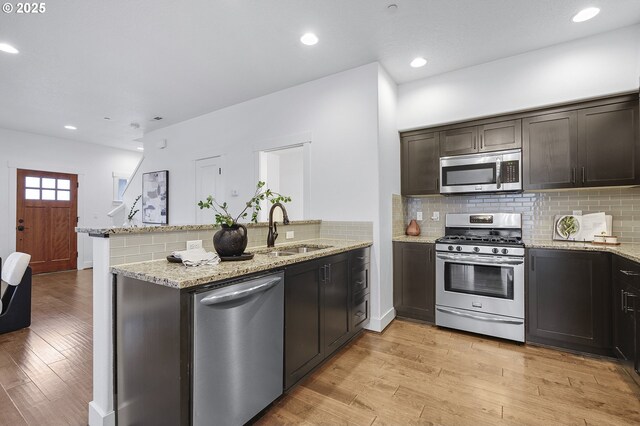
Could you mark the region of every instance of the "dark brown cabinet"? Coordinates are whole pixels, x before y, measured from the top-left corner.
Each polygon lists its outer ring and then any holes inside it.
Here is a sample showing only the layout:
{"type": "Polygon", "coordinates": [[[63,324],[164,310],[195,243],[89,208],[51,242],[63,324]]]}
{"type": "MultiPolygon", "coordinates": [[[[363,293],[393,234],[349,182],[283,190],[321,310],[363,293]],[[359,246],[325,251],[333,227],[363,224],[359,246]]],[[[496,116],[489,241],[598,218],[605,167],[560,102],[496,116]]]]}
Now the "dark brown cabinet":
{"type": "Polygon", "coordinates": [[[284,388],[288,389],[304,377],[325,359],[337,350],[360,330],[369,317],[369,247],[290,266],[285,269],[285,315],[284,388]]]}
{"type": "Polygon", "coordinates": [[[526,334],[526,341],[603,355],[611,355],[611,296],[611,260],[609,255],[605,253],[581,251],[546,249],[528,249],[527,327],[526,334]]]}
{"type": "Polygon", "coordinates": [[[637,145],[639,127],[638,122],[638,102],[629,102],[578,110],[578,149],[580,172],[580,185],[589,187],[617,185],[629,185],[639,183],[640,171],[640,150],[637,145]]]}
{"type": "Polygon", "coordinates": [[[638,102],[625,102],[526,118],[523,119],[523,153],[524,189],[550,189],[576,187],[589,187],[640,184],[640,150],[638,146],[638,102]]]}
{"type": "Polygon", "coordinates": [[[578,126],[577,113],[573,111],[524,118],[522,123],[523,129],[523,181],[524,189],[541,189],[564,188],[572,187],[576,185],[578,141],[578,126]]]}
{"type": "Polygon", "coordinates": [[[394,305],[397,315],[431,322],[435,322],[435,244],[393,242],[393,269],[394,305]]]}
{"type": "Polygon", "coordinates": [[[640,264],[615,256],[613,262],[613,344],[615,353],[633,378],[640,386],[640,264]]]}
{"type": "Polygon", "coordinates": [[[441,156],[450,156],[480,152],[486,152],[511,149],[520,148],[522,144],[522,127],[521,120],[509,120],[490,123],[478,126],[473,126],[453,129],[440,132],[440,152],[441,156]]]}
{"type": "Polygon", "coordinates": [[[401,181],[401,190],[403,195],[422,195],[435,194],[439,193],[439,153],[440,145],[438,132],[426,132],[428,133],[410,134],[401,138],[401,168],[402,172],[401,181]]]}

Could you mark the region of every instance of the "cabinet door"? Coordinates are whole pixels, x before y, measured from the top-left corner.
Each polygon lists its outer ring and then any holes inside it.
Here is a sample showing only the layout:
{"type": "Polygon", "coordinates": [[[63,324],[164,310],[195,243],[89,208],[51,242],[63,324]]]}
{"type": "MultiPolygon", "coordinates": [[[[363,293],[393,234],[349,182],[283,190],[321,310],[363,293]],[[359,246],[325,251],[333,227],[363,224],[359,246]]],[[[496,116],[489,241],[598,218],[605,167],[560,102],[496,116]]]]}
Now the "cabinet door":
{"type": "Polygon", "coordinates": [[[321,272],[324,276],[323,285],[323,312],[324,356],[328,356],[348,340],[350,328],[349,313],[350,309],[349,286],[349,253],[334,256],[327,258],[321,272]]]}
{"type": "Polygon", "coordinates": [[[474,153],[478,152],[478,128],[475,126],[448,130],[440,132],[440,152],[441,156],[449,156],[474,153]]]}
{"type": "Polygon", "coordinates": [[[625,309],[625,305],[629,300],[628,296],[625,299],[625,292],[629,291],[635,274],[640,273],[640,268],[632,262],[616,257],[614,260],[613,281],[613,319],[614,323],[613,330],[614,348],[617,356],[625,361],[632,362],[634,355],[634,323],[633,313],[625,309]]]}
{"type": "Polygon", "coordinates": [[[403,137],[401,141],[401,183],[402,195],[417,195],[436,194],[440,192],[439,183],[439,134],[435,132],[421,134],[403,137]]]}
{"type": "Polygon", "coordinates": [[[521,148],[522,144],[522,124],[520,119],[482,125],[478,127],[479,139],[480,137],[479,151],[483,152],[521,148]]]}
{"type": "Polygon", "coordinates": [[[320,278],[321,265],[317,260],[292,266],[285,270],[285,352],[284,356],[285,370],[285,389],[289,388],[323,360],[323,346],[321,328],[321,286],[322,282],[320,278]]]}
{"type": "Polygon", "coordinates": [[[527,340],[544,344],[610,356],[610,298],[611,292],[610,281],[611,271],[609,255],[605,253],[536,249],[530,249],[528,253],[529,270],[528,281],[527,340]]]}
{"type": "Polygon", "coordinates": [[[398,315],[410,318],[433,322],[435,321],[435,257],[433,244],[407,243],[395,242],[393,251],[394,261],[394,306],[398,315]]]}
{"type": "Polygon", "coordinates": [[[578,147],[581,185],[589,187],[615,185],[628,185],[640,183],[640,167],[638,143],[638,102],[629,102],[585,109],[578,111],[578,147]]]}
{"type": "Polygon", "coordinates": [[[576,186],[577,162],[577,115],[575,111],[524,118],[522,121],[523,153],[523,179],[524,189],[543,189],[564,188],[576,186]]]}

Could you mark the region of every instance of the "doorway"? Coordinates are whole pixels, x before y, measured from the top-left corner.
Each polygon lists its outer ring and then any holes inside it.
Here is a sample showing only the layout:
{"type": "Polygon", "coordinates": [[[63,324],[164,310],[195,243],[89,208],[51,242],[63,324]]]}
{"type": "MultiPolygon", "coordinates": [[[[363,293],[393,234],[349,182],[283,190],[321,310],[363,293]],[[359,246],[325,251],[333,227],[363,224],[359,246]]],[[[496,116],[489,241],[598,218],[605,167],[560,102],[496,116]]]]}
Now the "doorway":
{"type": "Polygon", "coordinates": [[[77,223],[77,197],[78,175],[40,171],[17,169],[16,250],[32,255],[30,265],[34,274],[41,273],[77,269],[77,236],[75,230],[77,223]]]}

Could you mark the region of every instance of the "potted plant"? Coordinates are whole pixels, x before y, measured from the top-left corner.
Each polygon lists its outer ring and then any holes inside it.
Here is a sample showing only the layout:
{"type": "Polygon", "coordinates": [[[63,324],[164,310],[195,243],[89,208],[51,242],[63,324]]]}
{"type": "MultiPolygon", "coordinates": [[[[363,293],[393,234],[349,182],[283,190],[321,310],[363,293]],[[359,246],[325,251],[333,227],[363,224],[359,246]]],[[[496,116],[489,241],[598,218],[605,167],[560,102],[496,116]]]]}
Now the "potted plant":
{"type": "Polygon", "coordinates": [[[142,195],[139,195],[135,200],[132,205],[128,214],[126,222],[124,223],[124,227],[135,227],[134,220],[135,216],[139,211],[140,210],[135,208],[142,195]]]}
{"type": "Polygon", "coordinates": [[[199,209],[213,209],[215,213],[215,223],[221,226],[221,230],[217,231],[213,238],[213,242],[215,250],[221,257],[234,256],[239,256],[243,254],[248,242],[247,235],[247,230],[245,226],[238,221],[247,218],[251,208],[251,222],[258,223],[258,215],[261,208],[260,203],[265,200],[269,201],[273,204],[291,202],[291,197],[282,195],[265,187],[265,182],[259,181],[256,186],[255,192],[253,196],[246,204],[244,209],[235,217],[228,211],[228,204],[224,201],[221,205],[210,195],[204,200],[198,202],[199,209]]]}

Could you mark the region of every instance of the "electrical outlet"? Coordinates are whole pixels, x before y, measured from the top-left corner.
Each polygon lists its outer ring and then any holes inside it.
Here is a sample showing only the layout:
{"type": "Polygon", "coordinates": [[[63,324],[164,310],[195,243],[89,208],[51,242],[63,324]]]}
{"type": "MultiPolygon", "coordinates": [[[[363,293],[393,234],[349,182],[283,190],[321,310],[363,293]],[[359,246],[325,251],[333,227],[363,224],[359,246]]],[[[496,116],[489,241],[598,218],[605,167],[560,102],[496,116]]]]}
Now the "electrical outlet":
{"type": "Polygon", "coordinates": [[[416,220],[421,221],[423,220],[423,213],[421,212],[417,212],[416,217],[417,215],[416,220]]]}
{"type": "Polygon", "coordinates": [[[192,241],[187,241],[186,245],[186,249],[188,250],[192,250],[202,248],[202,240],[190,240],[192,241]]]}
{"type": "Polygon", "coordinates": [[[287,231],[286,234],[286,239],[293,239],[294,237],[294,231],[287,231]]]}
{"type": "Polygon", "coordinates": [[[432,214],[431,219],[433,221],[439,221],[440,219],[440,217],[439,212],[434,211],[432,214]]]}
{"type": "Polygon", "coordinates": [[[573,210],[572,214],[575,216],[581,216],[583,214],[582,210],[573,210]]]}

